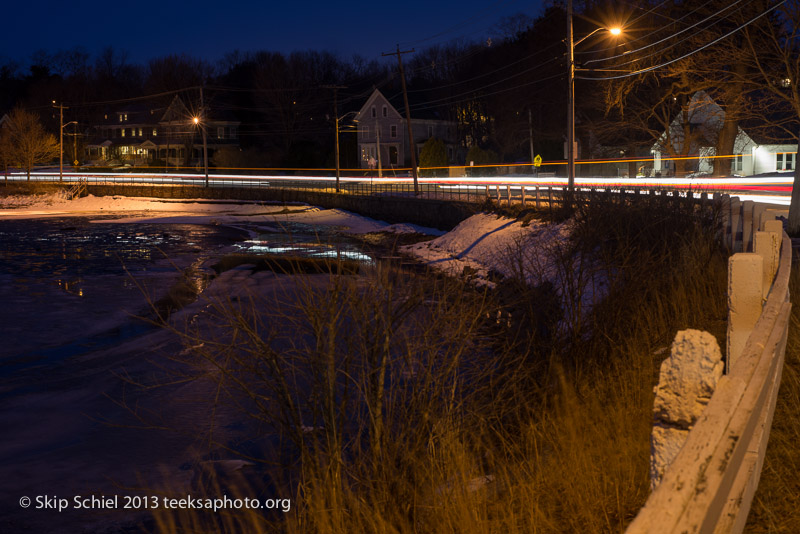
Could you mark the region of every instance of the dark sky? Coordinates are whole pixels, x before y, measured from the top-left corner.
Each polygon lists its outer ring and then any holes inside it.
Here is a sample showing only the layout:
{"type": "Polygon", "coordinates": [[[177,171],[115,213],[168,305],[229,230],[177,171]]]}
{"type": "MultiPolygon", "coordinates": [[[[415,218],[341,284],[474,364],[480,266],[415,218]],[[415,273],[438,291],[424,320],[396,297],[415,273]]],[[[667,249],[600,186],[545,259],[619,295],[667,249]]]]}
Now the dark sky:
{"type": "Polygon", "coordinates": [[[502,18],[521,12],[533,17],[540,13],[543,0],[410,0],[401,2],[336,0],[281,2],[273,1],[245,2],[237,0],[213,0],[146,2],[96,2],[52,0],[8,2],[3,10],[4,22],[0,31],[0,59],[20,62],[24,67],[36,49],[51,52],[79,47],[93,55],[107,45],[127,51],[130,62],[143,63],[151,58],[174,53],[183,53],[213,61],[233,50],[275,50],[286,52],[312,49],[333,51],[345,60],[358,53],[368,59],[379,57],[381,52],[394,50],[397,43],[406,48],[423,48],[460,37],[485,39],[493,34],[492,29],[502,18]]]}

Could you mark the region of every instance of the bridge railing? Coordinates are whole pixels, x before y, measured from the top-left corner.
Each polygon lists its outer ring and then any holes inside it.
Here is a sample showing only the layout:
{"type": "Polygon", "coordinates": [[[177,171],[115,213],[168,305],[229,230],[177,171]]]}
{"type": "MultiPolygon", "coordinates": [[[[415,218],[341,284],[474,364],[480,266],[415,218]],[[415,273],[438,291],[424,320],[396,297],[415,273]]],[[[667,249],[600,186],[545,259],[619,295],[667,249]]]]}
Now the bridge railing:
{"type": "Polygon", "coordinates": [[[745,207],[735,199],[720,199],[726,222],[725,239],[733,251],[752,249],[753,253],[737,253],[730,257],[729,278],[728,373],[722,376],[703,414],[691,430],[681,450],[665,472],[662,480],[627,530],[627,534],[662,533],[738,533],[743,531],[761,472],[780,382],[789,325],[789,278],[791,266],[791,241],[782,229],[782,223],[768,213],[753,217],[752,206],[745,207]]]}

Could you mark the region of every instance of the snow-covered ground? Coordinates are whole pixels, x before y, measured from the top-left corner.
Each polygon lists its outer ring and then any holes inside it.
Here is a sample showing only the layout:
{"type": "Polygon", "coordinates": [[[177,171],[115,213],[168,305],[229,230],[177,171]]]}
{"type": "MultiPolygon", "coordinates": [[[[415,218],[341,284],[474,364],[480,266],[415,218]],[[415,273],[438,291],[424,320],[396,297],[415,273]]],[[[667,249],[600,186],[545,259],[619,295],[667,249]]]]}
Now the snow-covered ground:
{"type": "Polygon", "coordinates": [[[466,273],[479,284],[492,284],[489,280],[494,273],[507,277],[522,276],[529,284],[537,284],[554,276],[549,258],[554,248],[565,242],[569,235],[569,223],[549,224],[533,219],[527,225],[520,221],[487,213],[479,213],[465,220],[450,232],[433,240],[403,247],[401,251],[419,259],[432,267],[454,276],[460,276],[466,273]]]}

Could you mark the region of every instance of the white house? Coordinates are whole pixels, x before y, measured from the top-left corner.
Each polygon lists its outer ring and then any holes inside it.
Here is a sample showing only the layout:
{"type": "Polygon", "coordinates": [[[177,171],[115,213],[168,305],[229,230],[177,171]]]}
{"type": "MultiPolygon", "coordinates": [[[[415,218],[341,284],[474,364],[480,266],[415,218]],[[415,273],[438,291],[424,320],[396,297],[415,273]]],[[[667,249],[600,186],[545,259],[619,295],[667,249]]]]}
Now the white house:
{"type": "MultiPolygon", "coordinates": [[[[362,169],[380,164],[383,169],[410,165],[410,153],[408,149],[408,133],[406,120],[379,90],[375,89],[356,115],[358,147],[362,169]]],[[[445,121],[431,117],[417,118],[412,116],[411,123],[417,157],[425,141],[433,137],[441,139],[447,148],[448,162],[453,162],[456,156],[457,138],[457,126],[455,122],[445,121]]]]}
{"type": "MultiPolygon", "coordinates": [[[[697,157],[697,164],[693,171],[700,173],[711,173],[713,169],[712,159],[716,154],[715,142],[723,124],[725,112],[705,91],[698,91],[692,98],[688,107],[689,133],[691,137],[688,141],[690,145],[688,151],[684,151],[685,135],[686,130],[683,126],[682,116],[675,118],[671,124],[669,132],[664,132],[657,143],[652,146],[651,151],[653,158],[653,171],[667,175],[674,173],[675,169],[674,161],[669,160],[669,152],[665,146],[670,145],[675,153],[685,153],[697,157]]],[[[734,156],[731,161],[731,174],[742,176],[779,172],[793,172],[797,163],[797,144],[784,144],[755,139],[740,128],[734,143],[734,156]]]]}

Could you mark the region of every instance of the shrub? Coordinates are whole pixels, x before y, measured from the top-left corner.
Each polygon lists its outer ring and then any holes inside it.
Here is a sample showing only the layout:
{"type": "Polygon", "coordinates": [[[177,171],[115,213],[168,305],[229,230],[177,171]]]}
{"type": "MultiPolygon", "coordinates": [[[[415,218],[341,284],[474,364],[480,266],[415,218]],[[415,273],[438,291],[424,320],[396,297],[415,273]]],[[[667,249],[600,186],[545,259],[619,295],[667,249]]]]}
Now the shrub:
{"type": "Polygon", "coordinates": [[[432,137],[425,142],[420,152],[420,158],[421,176],[446,176],[448,173],[448,169],[435,168],[431,169],[425,167],[445,167],[448,165],[446,149],[444,142],[440,139],[432,137]]]}
{"type": "Polygon", "coordinates": [[[467,172],[469,176],[492,176],[497,174],[497,168],[485,166],[493,163],[497,163],[498,157],[496,153],[489,149],[483,149],[474,144],[467,153],[465,165],[467,166],[467,172]],[[470,166],[471,161],[475,166],[470,166]]]}

